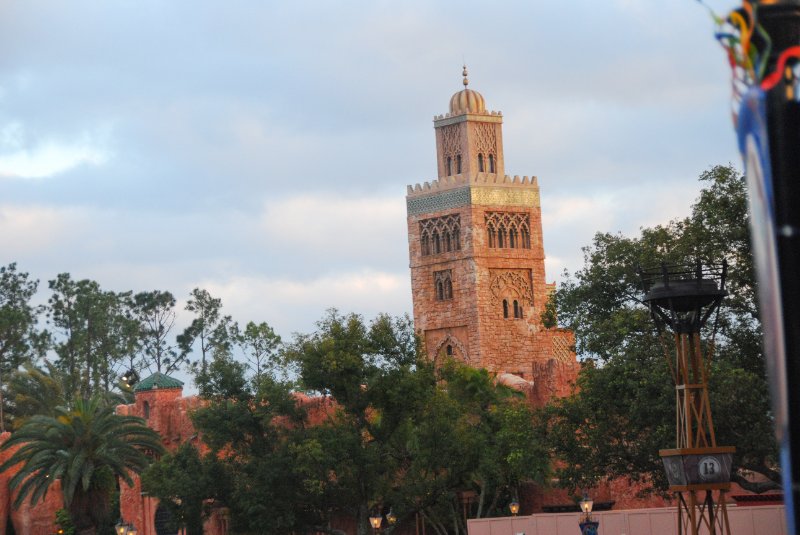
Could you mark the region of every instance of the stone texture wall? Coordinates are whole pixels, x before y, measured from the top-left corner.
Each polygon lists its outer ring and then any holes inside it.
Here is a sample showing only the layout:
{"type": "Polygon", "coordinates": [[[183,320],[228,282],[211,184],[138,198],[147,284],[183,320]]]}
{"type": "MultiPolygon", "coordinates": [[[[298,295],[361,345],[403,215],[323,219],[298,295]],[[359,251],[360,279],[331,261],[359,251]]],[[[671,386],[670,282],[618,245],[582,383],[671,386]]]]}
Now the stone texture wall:
{"type": "MultiPolygon", "coordinates": [[[[43,501],[38,503],[33,507],[27,499],[17,510],[12,506],[17,494],[8,489],[8,481],[19,471],[13,467],[0,475],[0,535],[6,535],[6,527],[10,518],[16,535],[51,535],[57,530],[54,523],[56,510],[63,508],[63,502],[59,482],[54,483],[48,491],[43,501]]],[[[0,453],[0,464],[4,463],[18,448],[13,448],[0,453]]],[[[0,433],[0,445],[10,437],[10,432],[0,433]]]]}
{"type": "Polygon", "coordinates": [[[553,285],[546,282],[538,183],[534,180],[479,174],[472,176],[451,177],[409,189],[407,226],[415,325],[423,340],[430,359],[438,360],[449,345],[452,356],[476,367],[484,367],[497,374],[512,373],[536,384],[534,400],[539,406],[552,396],[568,394],[578,370],[572,334],[559,329],[545,329],[541,323],[541,315],[553,285]],[[423,255],[422,231],[430,220],[458,216],[460,223],[460,247],[451,251],[423,255]],[[530,247],[494,247],[490,245],[487,221],[499,214],[528,221],[530,247]],[[452,279],[452,299],[438,300],[434,273],[449,269],[452,279]],[[514,317],[512,306],[515,300],[521,307],[521,317],[514,317]],[[503,299],[508,303],[507,315],[503,308],[503,299]]]}
{"type": "MultiPolygon", "coordinates": [[[[136,416],[143,418],[149,426],[161,435],[163,444],[167,451],[174,451],[182,444],[190,440],[202,452],[207,451],[194,428],[190,418],[190,412],[202,405],[202,400],[196,396],[182,397],[182,388],[164,388],[138,392],[135,396],[135,402],[130,405],[122,405],[117,408],[117,414],[136,416]]],[[[133,523],[139,531],[139,535],[156,535],[155,524],[155,515],[158,508],[158,500],[148,496],[142,491],[140,478],[134,474],[132,487],[121,482],[120,505],[120,513],[125,522],[133,523]]],[[[225,535],[225,518],[224,511],[214,511],[205,525],[205,533],[209,535],[225,535]]]]}
{"type": "Polygon", "coordinates": [[[451,106],[451,113],[434,118],[438,180],[407,188],[409,253],[415,326],[423,339],[429,358],[435,361],[445,354],[477,367],[483,367],[498,375],[514,374],[534,384],[532,402],[540,406],[552,396],[568,394],[577,374],[578,367],[571,333],[556,329],[544,329],[540,318],[553,286],[546,281],[539,187],[535,178],[505,176],[501,113],[475,110],[457,116],[451,106]],[[424,236],[432,224],[455,216],[460,220],[459,246],[450,251],[433,252],[424,243],[424,236]],[[526,223],[529,240],[518,239],[515,247],[490,242],[489,221],[496,226],[502,217],[526,223]],[[441,299],[437,294],[436,272],[449,271],[452,279],[452,298],[441,299]],[[461,171],[447,165],[448,158],[454,160],[457,154],[462,160],[461,171]],[[489,172],[488,154],[493,156],[494,173],[489,172]],[[484,167],[480,170],[479,157],[483,159],[484,167]],[[515,313],[515,306],[520,306],[521,314],[515,313]]]}

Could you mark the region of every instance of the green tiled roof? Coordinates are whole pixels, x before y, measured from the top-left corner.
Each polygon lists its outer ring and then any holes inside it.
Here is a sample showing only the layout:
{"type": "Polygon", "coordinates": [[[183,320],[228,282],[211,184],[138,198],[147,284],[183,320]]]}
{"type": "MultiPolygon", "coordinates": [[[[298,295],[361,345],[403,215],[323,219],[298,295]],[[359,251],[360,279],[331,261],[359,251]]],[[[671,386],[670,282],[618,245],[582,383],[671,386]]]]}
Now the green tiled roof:
{"type": "Polygon", "coordinates": [[[184,384],[183,382],[159,372],[157,372],[152,375],[140,381],[134,388],[134,392],[139,392],[157,389],[169,389],[182,388],[184,384]]]}

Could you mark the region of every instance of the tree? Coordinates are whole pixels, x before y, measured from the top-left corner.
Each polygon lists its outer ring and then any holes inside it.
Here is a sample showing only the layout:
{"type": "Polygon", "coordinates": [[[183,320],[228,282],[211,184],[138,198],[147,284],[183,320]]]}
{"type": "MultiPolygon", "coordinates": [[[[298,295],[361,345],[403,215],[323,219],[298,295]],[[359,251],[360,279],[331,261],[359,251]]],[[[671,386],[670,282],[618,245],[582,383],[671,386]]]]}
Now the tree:
{"type": "Polygon", "coordinates": [[[230,509],[231,530],[238,532],[273,534],[289,533],[317,523],[317,516],[305,505],[308,501],[300,478],[296,477],[296,457],[291,452],[302,439],[302,433],[307,424],[305,412],[287,383],[280,383],[265,375],[259,383],[245,378],[245,366],[229,358],[214,358],[209,364],[199,386],[202,393],[210,402],[194,412],[193,421],[203,440],[220,460],[218,467],[225,475],[220,478],[230,483],[224,496],[218,496],[230,509]]]}
{"type": "Polygon", "coordinates": [[[756,310],[754,272],[750,251],[745,180],[734,168],[717,166],[702,174],[700,179],[705,185],[689,216],[662,226],[642,229],[639,237],[629,238],[616,234],[598,233],[590,246],[584,248],[584,267],[567,279],[556,292],[546,317],[551,323],[556,314],[562,325],[575,331],[578,354],[585,359],[574,396],[553,402],[540,416],[559,464],[558,481],[569,487],[582,487],[605,477],[626,476],[652,483],[659,490],[667,487],[657,450],[674,444],[674,389],[664,361],[664,351],[672,351],[672,340],[659,337],[641,300],[641,286],[636,270],[638,266],[657,266],[660,262],[689,263],[697,259],[729,263],[728,292],[718,316],[712,320],[717,335],[713,341],[706,332],[705,349],[714,353],[709,387],[718,443],[736,445],[734,480],[753,491],[776,487],[779,482],[763,357],[760,344],[761,329],[756,310]],[[773,483],[755,486],[744,477],[746,469],[766,475],[773,483]]]}
{"type": "Polygon", "coordinates": [[[266,322],[257,324],[251,321],[247,323],[243,332],[239,335],[238,342],[242,348],[249,365],[253,371],[255,381],[259,381],[264,373],[274,374],[278,371],[280,363],[278,350],[282,340],[266,322]]]}
{"type": "Polygon", "coordinates": [[[327,470],[337,476],[319,481],[326,502],[356,518],[359,535],[364,535],[369,528],[368,517],[383,497],[396,471],[390,449],[394,433],[402,431],[421,393],[412,371],[417,359],[416,339],[409,319],[393,320],[387,316],[380,316],[367,326],[360,316],[354,314],[343,316],[332,310],[319,322],[316,333],[298,337],[287,351],[287,359],[297,364],[301,386],[317,395],[329,395],[339,408],[334,417],[311,430],[314,440],[325,446],[327,470]]]}
{"type": "Polygon", "coordinates": [[[46,337],[37,333],[35,329],[40,308],[32,305],[31,300],[37,291],[38,281],[30,280],[28,273],[18,271],[15,262],[5,266],[0,266],[0,432],[5,432],[5,407],[6,403],[4,398],[6,387],[4,380],[24,362],[43,350],[46,345],[46,337]]]}
{"type": "Polygon", "coordinates": [[[65,386],[66,380],[65,373],[45,359],[43,366],[35,366],[29,363],[24,364],[22,368],[14,371],[8,382],[11,405],[12,424],[14,429],[18,429],[34,415],[47,415],[54,416],[57,407],[66,406],[70,401],[66,394],[65,386]]]}
{"type": "Polygon", "coordinates": [[[48,282],[53,293],[49,300],[49,320],[61,332],[61,337],[54,346],[59,358],[57,365],[67,372],[67,396],[87,399],[97,392],[110,390],[116,385],[119,367],[135,353],[138,342],[138,325],[131,312],[131,292],[116,293],[102,290],[97,282],[89,280],[74,281],[67,272],[48,282]]]}
{"type": "Polygon", "coordinates": [[[176,301],[171,292],[154,290],[147,292],[139,292],[133,296],[134,312],[139,323],[140,347],[144,366],[153,371],[167,374],[178,369],[180,365],[186,361],[186,356],[181,353],[180,357],[176,350],[168,341],[169,334],[175,324],[176,314],[174,309],[176,301]]]}
{"type": "Polygon", "coordinates": [[[196,447],[187,441],[174,453],[166,455],[151,465],[142,475],[143,490],[155,497],[167,508],[178,525],[174,528],[185,528],[187,535],[203,535],[203,521],[209,517],[213,501],[225,495],[227,487],[225,473],[215,455],[211,453],[202,458],[196,447]]]}
{"type": "Polygon", "coordinates": [[[494,382],[489,373],[452,362],[438,369],[424,360],[410,319],[383,315],[367,323],[360,316],[329,311],[312,334],[298,335],[283,353],[304,393],[295,392],[294,385],[263,373],[259,379],[246,377],[247,367],[231,358],[215,355],[197,381],[201,394],[209,403],[193,413],[193,422],[207,446],[218,455],[230,487],[224,501],[230,509],[231,526],[234,531],[273,534],[293,532],[337,533],[336,518],[355,518],[359,534],[369,532],[369,514],[391,508],[401,520],[389,532],[420,513],[438,535],[467,533],[458,493],[473,490],[480,496],[480,506],[471,515],[490,516],[501,514],[522,481],[541,481],[547,470],[547,458],[533,427],[530,408],[522,395],[494,382]]]}
{"type": "Polygon", "coordinates": [[[316,461],[309,464],[297,463],[309,472],[318,474],[314,488],[320,489],[321,503],[333,504],[357,518],[360,533],[367,533],[367,518],[376,506],[392,506],[401,518],[421,513],[437,533],[467,533],[457,493],[474,490],[480,496],[476,516],[500,515],[522,481],[542,481],[547,469],[545,451],[532,425],[532,415],[524,396],[495,382],[488,372],[452,362],[436,369],[423,359],[410,319],[380,316],[367,326],[358,315],[341,316],[333,310],[318,325],[316,333],[298,337],[286,355],[297,364],[300,383],[314,393],[328,395],[340,409],[324,423],[308,430],[316,461]]]}
{"type": "Polygon", "coordinates": [[[508,514],[507,505],[518,496],[519,485],[528,482],[542,483],[547,475],[549,462],[546,450],[532,423],[532,414],[528,402],[522,394],[495,382],[487,371],[449,360],[432,374],[436,379],[409,430],[408,438],[396,450],[395,456],[404,460],[396,473],[403,475],[393,494],[392,503],[400,505],[399,512],[412,511],[421,514],[436,533],[467,533],[459,496],[465,492],[474,492],[477,498],[474,508],[469,513],[470,517],[481,518],[508,514]]]}
{"type": "Polygon", "coordinates": [[[187,358],[195,344],[199,345],[200,356],[199,373],[205,373],[208,360],[216,353],[230,354],[231,348],[238,334],[238,328],[230,316],[221,316],[222,299],[212,297],[207,290],[195,288],[192,292],[185,309],[194,313],[195,317],[190,324],[177,339],[181,352],[181,358],[187,358]]]}
{"type": "Polygon", "coordinates": [[[79,399],[74,402],[74,409],[58,408],[56,417],[39,415],[33,417],[0,447],[0,451],[18,447],[7,461],[0,466],[0,473],[21,463],[19,471],[9,479],[9,487],[18,493],[13,505],[18,508],[28,497],[34,504],[45,497],[50,485],[56,480],[60,481],[64,503],[79,534],[95,534],[98,527],[108,523],[110,499],[118,478],[133,486],[131,472],[140,473],[148,466],[149,459],[145,452],[159,453],[163,450],[159,435],[145,425],[140,418],[114,414],[114,407],[104,404],[99,396],[86,401],[79,399]]]}

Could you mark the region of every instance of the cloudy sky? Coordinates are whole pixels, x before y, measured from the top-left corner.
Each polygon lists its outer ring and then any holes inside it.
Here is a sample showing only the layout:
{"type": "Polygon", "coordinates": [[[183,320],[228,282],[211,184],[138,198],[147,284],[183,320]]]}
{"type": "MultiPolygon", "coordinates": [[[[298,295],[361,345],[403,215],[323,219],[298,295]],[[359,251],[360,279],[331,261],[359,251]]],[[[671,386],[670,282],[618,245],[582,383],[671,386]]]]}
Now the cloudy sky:
{"type": "MultiPolygon", "coordinates": [[[[581,267],[581,250],[596,231],[626,232],[686,214],[698,190],[697,175],[713,164],[739,163],[731,125],[727,66],[707,11],[694,0],[435,1],[72,1],[0,0],[0,266],[14,262],[45,284],[59,272],[92,279],[111,290],[169,290],[182,300],[198,285],[223,299],[225,311],[240,321],[267,321],[286,338],[294,331],[308,332],[329,306],[370,316],[380,311],[398,314],[411,311],[404,199],[407,185],[435,178],[434,115],[446,112],[450,96],[461,88],[461,63],[467,61],[472,87],[483,94],[490,109],[503,111],[507,173],[539,176],[549,279],[557,280],[562,270],[581,267]]],[[[733,7],[734,2],[709,1],[720,12],[733,7]]]]}

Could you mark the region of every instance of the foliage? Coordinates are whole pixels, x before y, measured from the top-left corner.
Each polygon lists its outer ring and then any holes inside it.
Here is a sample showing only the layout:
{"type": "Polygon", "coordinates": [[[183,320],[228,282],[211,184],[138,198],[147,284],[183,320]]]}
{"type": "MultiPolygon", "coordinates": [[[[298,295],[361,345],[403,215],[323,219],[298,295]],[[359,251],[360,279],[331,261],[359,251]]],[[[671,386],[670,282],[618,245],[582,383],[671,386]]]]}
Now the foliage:
{"type": "Polygon", "coordinates": [[[75,527],[67,510],[62,508],[57,510],[55,514],[55,524],[58,526],[57,535],[75,535],[75,527]]]}
{"type": "Polygon", "coordinates": [[[6,403],[4,397],[6,389],[5,380],[18,366],[41,351],[46,343],[46,336],[38,335],[35,329],[39,307],[32,306],[31,299],[35,294],[39,283],[30,279],[28,273],[18,271],[15,262],[5,266],[0,266],[0,432],[5,431],[5,409],[6,403]]]}
{"type": "Polygon", "coordinates": [[[548,471],[548,458],[541,439],[532,425],[532,415],[527,400],[518,392],[496,384],[486,370],[478,370],[447,360],[439,370],[430,370],[435,378],[434,386],[412,424],[409,438],[399,450],[403,453],[404,462],[401,467],[403,488],[396,488],[391,500],[399,512],[420,513],[437,533],[466,533],[458,495],[473,492],[478,501],[469,516],[480,518],[507,514],[506,505],[515,498],[520,484],[527,481],[542,482],[548,471]]]}
{"type": "Polygon", "coordinates": [[[21,464],[20,470],[9,479],[9,487],[18,493],[13,506],[18,507],[27,497],[35,504],[44,498],[51,484],[60,480],[64,503],[79,533],[94,533],[97,527],[107,523],[110,497],[118,477],[132,486],[131,472],[139,473],[149,464],[145,451],[160,452],[162,448],[159,436],[138,418],[116,415],[113,407],[103,403],[99,396],[87,401],[76,399],[73,409],[57,408],[55,417],[40,415],[33,417],[17,431],[0,447],[0,452],[18,447],[0,468],[0,472],[21,464]]]}
{"type": "Polygon", "coordinates": [[[15,370],[9,380],[9,390],[12,394],[11,399],[11,409],[13,428],[18,429],[32,416],[39,414],[54,416],[56,407],[68,405],[70,400],[66,397],[65,380],[65,374],[46,359],[41,368],[28,363],[24,364],[21,369],[15,370]]]}
{"type": "Polygon", "coordinates": [[[221,316],[222,303],[221,299],[212,297],[208,291],[198,288],[192,290],[190,298],[187,302],[185,309],[196,315],[188,327],[176,338],[181,351],[181,358],[186,358],[196,344],[200,351],[199,373],[206,372],[207,361],[215,354],[221,353],[230,354],[231,348],[238,334],[238,328],[230,316],[221,316]]]}
{"type": "Polygon", "coordinates": [[[195,412],[192,420],[213,453],[221,456],[220,465],[227,475],[224,480],[231,482],[224,496],[217,496],[230,508],[232,530],[255,533],[287,533],[303,523],[313,523],[313,518],[296,516],[305,509],[301,482],[293,476],[294,468],[291,450],[296,432],[301,432],[305,421],[304,412],[286,384],[279,383],[265,375],[259,383],[245,380],[243,365],[227,358],[215,358],[209,365],[205,376],[206,382],[201,391],[211,395],[211,403],[195,412]]]}
{"type": "Polygon", "coordinates": [[[226,486],[225,473],[215,455],[211,454],[202,457],[193,443],[187,442],[180,446],[175,453],[166,455],[151,465],[142,475],[143,490],[155,497],[169,510],[173,519],[179,524],[174,528],[185,528],[187,535],[203,535],[203,523],[211,511],[211,501],[226,494],[226,486]]]}
{"type": "MultiPolygon", "coordinates": [[[[551,448],[560,460],[558,474],[562,486],[582,487],[604,477],[629,476],[665,489],[666,483],[656,450],[674,445],[674,390],[664,362],[664,351],[672,351],[672,339],[659,337],[642,302],[641,285],[636,271],[638,266],[652,267],[661,262],[727,261],[729,266],[728,293],[718,317],[711,319],[716,331],[710,393],[719,444],[736,444],[735,466],[758,472],[777,482],[775,450],[772,434],[763,358],[759,341],[761,333],[756,309],[754,274],[750,248],[744,179],[734,168],[716,166],[700,176],[705,186],[688,217],[665,225],[642,229],[639,237],[630,238],[617,234],[597,233],[592,244],[584,249],[584,267],[567,279],[554,294],[549,317],[555,309],[560,323],[575,332],[578,353],[585,362],[574,396],[553,402],[541,415],[542,429],[546,429],[551,448]]],[[[737,482],[758,490],[775,485],[754,487],[737,473],[737,482]]],[[[704,343],[708,352],[712,341],[709,330],[704,343]]]]}
{"type": "Polygon", "coordinates": [[[135,316],[139,323],[139,347],[145,365],[150,371],[168,374],[178,369],[186,360],[185,355],[179,355],[167,338],[175,323],[176,317],[175,309],[176,301],[171,292],[154,290],[147,292],[139,292],[133,296],[133,308],[135,316]]]}
{"type": "Polygon", "coordinates": [[[48,283],[52,293],[49,302],[49,313],[52,324],[62,334],[54,347],[59,357],[57,364],[67,375],[66,393],[69,399],[87,399],[97,393],[110,390],[117,382],[120,367],[135,354],[138,340],[138,325],[131,315],[131,292],[116,293],[102,290],[97,282],[89,280],[74,281],[68,273],[62,273],[48,283]]]}
{"type": "Polygon", "coordinates": [[[254,381],[260,381],[263,375],[268,373],[273,375],[277,374],[280,365],[279,354],[281,339],[266,322],[257,323],[250,321],[238,337],[238,344],[243,348],[246,360],[253,372],[254,381]]]}
{"type": "Polygon", "coordinates": [[[451,362],[437,370],[419,359],[418,342],[409,319],[380,316],[368,324],[358,315],[343,315],[331,310],[312,334],[298,335],[283,356],[292,364],[305,394],[293,393],[291,385],[266,374],[248,382],[244,365],[225,357],[214,357],[202,378],[201,391],[211,403],[195,412],[193,420],[207,446],[222,455],[221,463],[231,484],[225,503],[230,507],[232,528],[242,532],[267,533],[318,531],[334,533],[335,519],[342,514],[356,519],[359,534],[368,532],[368,515],[391,509],[401,519],[397,526],[421,513],[437,533],[466,533],[458,493],[473,490],[480,498],[480,506],[472,513],[484,516],[500,515],[521,481],[542,480],[547,468],[546,455],[532,425],[532,415],[525,399],[506,387],[496,385],[488,373],[451,362]]]}

